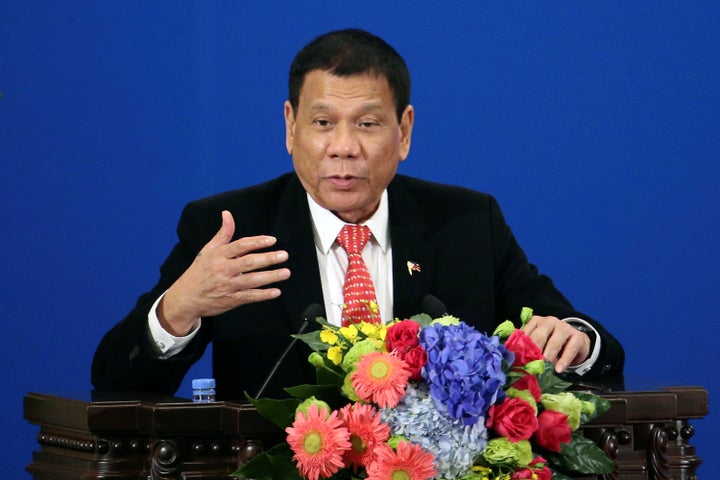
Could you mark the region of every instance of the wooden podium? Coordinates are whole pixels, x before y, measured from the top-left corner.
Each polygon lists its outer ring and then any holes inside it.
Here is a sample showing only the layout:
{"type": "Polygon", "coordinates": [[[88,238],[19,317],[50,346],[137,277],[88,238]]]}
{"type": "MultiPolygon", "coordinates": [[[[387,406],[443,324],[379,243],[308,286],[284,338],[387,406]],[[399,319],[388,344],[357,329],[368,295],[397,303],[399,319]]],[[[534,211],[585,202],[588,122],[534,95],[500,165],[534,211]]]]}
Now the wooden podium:
{"type": "MultiPolygon", "coordinates": [[[[251,406],[225,402],[198,404],[182,399],[141,396],[129,397],[97,398],[87,401],[30,393],[24,399],[25,419],[41,427],[37,439],[40,446],[27,470],[38,480],[105,479],[157,480],[164,479],[229,479],[232,472],[263,449],[283,440],[283,432],[258,414],[251,406]]],[[[602,394],[611,402],[612,408],[583,429],[583,434],[597,442],[616,464],[615,473],[598,478],[634,480],[639,479],[696,480],[696,469],[702,461],[690,443],[694,430],[689,420],[702,418],[708,411],[708,391],[698,387],[680,387],[651,391],[602,394]]]]}

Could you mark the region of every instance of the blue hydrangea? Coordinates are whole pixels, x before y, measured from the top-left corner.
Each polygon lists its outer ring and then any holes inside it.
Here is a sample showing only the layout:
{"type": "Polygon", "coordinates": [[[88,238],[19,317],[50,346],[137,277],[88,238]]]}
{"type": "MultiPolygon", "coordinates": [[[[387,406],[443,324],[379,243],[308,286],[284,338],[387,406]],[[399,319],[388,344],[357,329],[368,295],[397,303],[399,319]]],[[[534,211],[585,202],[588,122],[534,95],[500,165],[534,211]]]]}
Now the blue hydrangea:
{"type": "Polygon", "coordinates": [[[487,444],[487,433],[484,420],[471,425],[465,425],[460,419],[450,419],[444,407],[438,408],[429,393],[427,386],[423,383],[418,386],[409,385],[404,397],[398,405],[381,411],[381,419],[389,425],[393,435],[400,435],[417,444],[434,455],[439,479],[454,479],[468,473],[475,459],[483,450],[487,444]]]}
{"type": "Polygon", "coordinates": [[[502,387],[507,379],[503,369],[503,359],[510,360],[511,353],[502,345],[497,337],[488,337],[465,323],[461,322],[453,325],[430,324],[422,329],[419,336],[420,343],[427,352],[428,362],[423,368],[422,375],[429,387],[430,394],[437,404],[446,408],[450,417],[454,419],[459,419],[466,425],[473,425],[481,418],[486,418],[489,407],[503,396],[502,387]]]}

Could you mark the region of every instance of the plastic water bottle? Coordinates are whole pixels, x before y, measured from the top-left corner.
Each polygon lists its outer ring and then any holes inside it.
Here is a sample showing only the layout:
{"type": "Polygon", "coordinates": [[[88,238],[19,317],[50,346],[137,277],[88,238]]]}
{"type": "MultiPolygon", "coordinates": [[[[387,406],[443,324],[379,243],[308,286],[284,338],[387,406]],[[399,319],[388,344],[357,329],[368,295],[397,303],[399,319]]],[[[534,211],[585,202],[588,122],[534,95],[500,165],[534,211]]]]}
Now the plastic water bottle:
{"type": "Polygon", "coordinates": [[[211,378],[207,378],[203,379],[192,379],[193,397],[193,402],[202,403],[215,402],[215,380],[211,378]]]}

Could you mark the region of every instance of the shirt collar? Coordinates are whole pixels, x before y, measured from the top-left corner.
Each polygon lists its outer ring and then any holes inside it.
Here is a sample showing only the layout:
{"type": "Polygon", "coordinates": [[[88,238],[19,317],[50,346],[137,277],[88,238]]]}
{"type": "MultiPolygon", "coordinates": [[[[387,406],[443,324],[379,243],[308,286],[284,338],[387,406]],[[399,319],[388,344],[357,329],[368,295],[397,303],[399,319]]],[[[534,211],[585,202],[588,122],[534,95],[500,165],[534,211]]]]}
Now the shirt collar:
{"type": "MultiPolygon", "coordinates": [[[[326,255],[327,255],[341,230],[346,223],[331,212],[317,204],[311,196],[307,193],[307,197],[314,228],[314,240],[317,247],[326,255]]],[[[373,235],[373,238],[385,253],[388,247],[388,213],[387,190],[385,190],[381,196],[380,203],[376,212],[363,224],[369,227],[373,235]]]]}

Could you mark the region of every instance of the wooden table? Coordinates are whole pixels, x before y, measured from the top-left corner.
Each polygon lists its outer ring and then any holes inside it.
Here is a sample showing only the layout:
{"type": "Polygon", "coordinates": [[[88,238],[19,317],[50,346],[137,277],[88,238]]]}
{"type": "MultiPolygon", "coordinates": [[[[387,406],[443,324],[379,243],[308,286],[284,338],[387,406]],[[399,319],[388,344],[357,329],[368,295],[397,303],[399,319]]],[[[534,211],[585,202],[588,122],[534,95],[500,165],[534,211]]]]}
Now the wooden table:
{"type": "MultiPolygon", "coordinates": [[[[25,419],[41,428],[37,437],[39,447],[27,469],[37,480],[96,479],[227,479],[242,464],[265,448],[283,440],[284,435],[278,428],[257,414],[253,407],[243,404],[224,402],[198,404],[182,399],[142,395],[81,400],[29,392],[24,399],[25,419]]],[[[611,402],[611,409],[583,428],[583,434],[597,442],[617,465],[614,473],[600,478],[633,480],[656,479],[694,480],[701,461],[690,441],[694,431],[689,420],[702,418],[708,411],[708,393],[701,387],[678,387],[651,391],[627,391],[602,394],[611,402]]]]}

